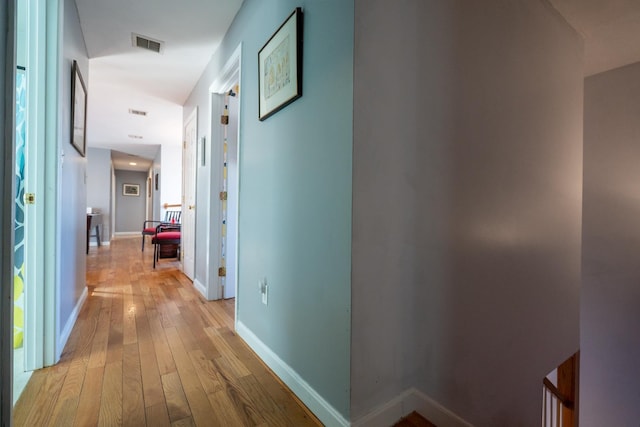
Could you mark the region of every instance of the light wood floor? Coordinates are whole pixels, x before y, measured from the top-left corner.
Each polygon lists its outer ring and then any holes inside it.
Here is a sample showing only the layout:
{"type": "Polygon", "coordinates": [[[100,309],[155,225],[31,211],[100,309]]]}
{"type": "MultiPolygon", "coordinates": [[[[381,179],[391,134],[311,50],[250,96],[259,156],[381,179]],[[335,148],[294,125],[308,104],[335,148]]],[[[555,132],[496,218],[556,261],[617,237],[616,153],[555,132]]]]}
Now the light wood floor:
{"type": "Polygon", "coordinates": [[[320,424],[275,377],[233,331],[234,300],[207,302],[199,296],[188,279],[179,271],[177,262],[162,259],[156,270],[152,269],[152,247],[140,252],[140,238],[113,240],[111,246],[92,247],[87,259],[87,282],[89,294],[58,364],[35,372],[15,407],[14,426],[120,426],[316,426],[320,424]]]}

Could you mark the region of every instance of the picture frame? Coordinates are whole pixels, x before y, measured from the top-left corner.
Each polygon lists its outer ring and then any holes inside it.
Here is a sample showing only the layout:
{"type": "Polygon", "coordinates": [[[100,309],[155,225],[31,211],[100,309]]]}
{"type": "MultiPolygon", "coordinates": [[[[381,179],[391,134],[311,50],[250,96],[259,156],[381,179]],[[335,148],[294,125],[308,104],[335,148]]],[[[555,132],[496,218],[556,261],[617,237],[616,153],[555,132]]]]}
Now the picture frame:
{"type": "Polygon", "coordinates": [[[85,84],[76,60],[74,60],[72,65],[71,88],[71,125],[70,140],[71,144],[78,152],[81,156],[85,157],[86,147],[87,90],[85,84]]]}
{"type": "Polygon", "coordinates": [[[263,121],[302,96],[302,66],[303,44],[303,12],[299,6],[290,14],[284,22],[268,40],[258,53],[259,93],[259,120],[263,121]]]}
{"type": "Polygon", "coordinates": [[[125,196],[136,196],[136,197],[140,196],[140,185],[138,184],[130,184],[124,183],[122,189],[122,195],[125,196]]]}

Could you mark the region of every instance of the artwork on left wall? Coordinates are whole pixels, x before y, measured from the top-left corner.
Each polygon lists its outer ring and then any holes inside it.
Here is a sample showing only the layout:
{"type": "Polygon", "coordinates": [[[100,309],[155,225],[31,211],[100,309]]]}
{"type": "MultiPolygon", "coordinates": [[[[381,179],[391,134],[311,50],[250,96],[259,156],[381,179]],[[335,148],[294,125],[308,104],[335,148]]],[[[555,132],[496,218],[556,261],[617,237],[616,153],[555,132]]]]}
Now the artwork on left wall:
{"type": "Polygon", "coordinates": [[[87,99],[87,94],[86,87],[76,60],[74,60],[72,65],[71,88],[71,131],[70,142],[79,153],[84,157],[86,145],[86,121],[87,99]]]}

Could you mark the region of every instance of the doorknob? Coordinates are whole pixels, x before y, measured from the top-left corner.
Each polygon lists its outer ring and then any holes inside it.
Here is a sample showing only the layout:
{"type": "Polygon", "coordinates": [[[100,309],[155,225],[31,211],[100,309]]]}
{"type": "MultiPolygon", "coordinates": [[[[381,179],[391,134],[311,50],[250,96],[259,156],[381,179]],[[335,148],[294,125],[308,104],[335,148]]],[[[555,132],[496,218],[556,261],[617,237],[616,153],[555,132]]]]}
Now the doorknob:
{"type": "Polygon", "coordinates": [[[193,210],[195,207],[195,205],[189,205],[188,208],[189,210],[193,210]]]}

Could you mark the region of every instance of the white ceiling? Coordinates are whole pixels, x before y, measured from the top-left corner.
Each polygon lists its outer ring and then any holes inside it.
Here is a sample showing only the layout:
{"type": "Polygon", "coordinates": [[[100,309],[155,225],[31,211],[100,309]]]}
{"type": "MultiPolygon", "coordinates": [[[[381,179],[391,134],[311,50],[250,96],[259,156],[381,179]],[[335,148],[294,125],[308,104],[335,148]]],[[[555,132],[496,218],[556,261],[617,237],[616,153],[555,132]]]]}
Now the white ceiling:
{"type": "Polygon", "coordinates": [[[159,145],[180,145],[182,140],[182,106],[214,53],[244,0],[75,0],[89,56],[87,146],[114,149],[125,153],[152,159],[157,155],[159,145]],[[160,54],[132,46],[132,32],[165,43],[160,54]],[[145,111],[147,116],[131,115],[129,109],[145,111]]]}
{"type": "MultiPolygon", "coordinates": [[[[161,145],[180,144],[182,139],[182,106],[219,44],[241,5],[243,0],[76,0],[89,57],[89,72],[87,146],[114,149],[126,154],[117,167],[127,168],[130,154],[150,159],[155,157],[161,145]],[[164,42],[163,52],[159,54],[132,46],[132,32],[164,42]],[[129,114],[129,108],[148,112],[145,117],[129,114]]],[[[585,39],[585,75],[590,75],[640,61],[640,0],[548,0],[585,39]]]]}
{"type": "Polygon", "coordinates": [[[549,0],[553,5],[578,32],[583,36],[585,44],[585,76],[596,74],[640,61],[640,0],[549,0]]]}

